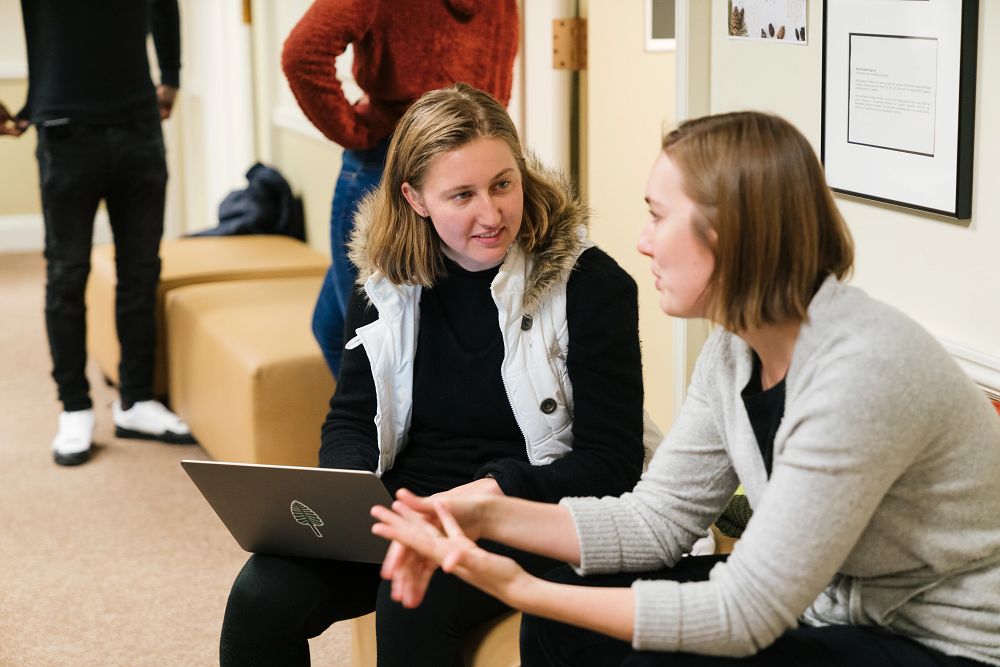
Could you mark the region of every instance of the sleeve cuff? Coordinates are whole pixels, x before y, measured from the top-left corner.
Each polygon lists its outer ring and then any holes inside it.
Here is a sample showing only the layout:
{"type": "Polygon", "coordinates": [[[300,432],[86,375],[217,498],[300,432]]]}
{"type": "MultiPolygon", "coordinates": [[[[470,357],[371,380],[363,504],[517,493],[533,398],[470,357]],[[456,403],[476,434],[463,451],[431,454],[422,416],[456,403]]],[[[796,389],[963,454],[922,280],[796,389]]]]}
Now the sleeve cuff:
{"type": "Polygon", "coordinates": [[[523,497],[522,490],[517,482],[517,475],[511,475],[502,464],[494,462],[486,465],[479,469],[475,475],[474,480],[481,479],[487,477],[492,477],[497,483],[504,495],[510,497],[523,497]]]}
{"type": "Polygon", "coordinates": [[[654,580],[638,580],[632,586],[635,602],[635,618],[632,642],[633,650],[645,650],[676,651],[680,645],[680,584],[674,581],[654,580]]]}
{"type": "Polygon", "coordinates": [[[161,70],[160,84],[170,86],[176,88],[180,88],[179,74],[179,70],[161,70]]]}
{"type": "Polygon", "coordinates": [[[632,642],[633,649],[647,651],[691,651],[721,655],[747,655],[748,653],[735,650],[720,616],[720,609],[715,587],[711,581],[703,581],[682,583],[668,580],[638,580],[631,585],[635,599],[635,621],[632,642]]]}
{"type": "Polygon", "coordinates": [[[614,498],[601,499],[577,497],[579,498],[565,498],[559,503],[569,510],[577,532],[580,546],[580,565],[574,568],[579,575],[584,576],[601,573],[616,573],[622,571],[624,563],[621,548],[621,541],[609,501],[618,500],[614,498]]]}

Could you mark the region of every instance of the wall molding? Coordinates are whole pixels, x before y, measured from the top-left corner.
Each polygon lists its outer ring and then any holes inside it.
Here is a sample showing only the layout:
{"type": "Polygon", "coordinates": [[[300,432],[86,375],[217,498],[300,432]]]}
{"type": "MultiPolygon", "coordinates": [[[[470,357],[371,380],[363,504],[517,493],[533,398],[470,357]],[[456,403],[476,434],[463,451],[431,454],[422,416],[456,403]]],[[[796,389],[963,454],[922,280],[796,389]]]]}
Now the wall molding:
{"type": "MultiPolygon", "coordinates": [[[[0,215],[0,253],[31,252],[41,252],[44,247],[44,226],[42,214],[0,215]]],[[[104,209],[100,209],[95,216],[94,235],[93,240],[94,244],[102,244],[111,242],[112,238],[107,213],[104,209]]]]}
{"type": "Polygon", "coordinates": [[[956,360],[969,377],[984,389],[995,400],[1000,400],[1000,358],[994,357],[965,346],[943,339],[938,340],[956,360]]]}
{"type": "Polygon", "coordinates": [[[28,76],[28,71],[26,63],[15,61],[0,61],[0,80],[26,80],[28,76]]]}
{"type": "Polygon", "coordinates": [[[291,108],[284,106],[277,106],[272,109],[272,121],[275,126],[284,129],[289,130],[313,139],[324,142],[330,142],[323,134],[311,124],[298,108],[291,108]]]}
{"type": "Polygon", "coordinates": [[[41,251],[44,243],[44,231],[42,214],[24,214],[22,215],[10,215],[0,216],[0,252],[24,252],[41,251]]]}

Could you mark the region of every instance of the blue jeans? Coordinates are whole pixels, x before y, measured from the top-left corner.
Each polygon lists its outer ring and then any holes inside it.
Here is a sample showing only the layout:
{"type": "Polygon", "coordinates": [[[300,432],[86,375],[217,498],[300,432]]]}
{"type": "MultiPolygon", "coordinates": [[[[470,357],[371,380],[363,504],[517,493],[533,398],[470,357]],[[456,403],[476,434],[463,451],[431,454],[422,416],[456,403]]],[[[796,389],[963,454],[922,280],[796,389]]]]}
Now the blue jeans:
{"type": "Polygon", "coordinates": [[[330,223],[332,264],[325,277],[313,315],[312,329],[334,378],[339,375],[344,343],[344,329],[346,308],[358,272],[348,258],[346,245],[354,226],[354,216],[361,198],[379,184],[384,166],[389,139],[385,138],[369,150],[344,150],[341,171],[334,190],[330,223]]]}
{"type": "Polygon", "coordinates": [[[167,171],[160,121],[154,114],[149,120],[103,126],[72,123],[54,127],[39,127],[37,150],[45,231],[46,284],[45,317],[55,382],[65,411],[90,409],[89,385],[85,376],[86,356],[85,289],[89,274],[94,215],[102,198],[106,203],[114,239],[117,276],[115,322],[121,347],[120,394],[124,405],[153,398],[152,381],[154,360],[156,294],[160,271],[159,245],[162,234],[167,171]]]}

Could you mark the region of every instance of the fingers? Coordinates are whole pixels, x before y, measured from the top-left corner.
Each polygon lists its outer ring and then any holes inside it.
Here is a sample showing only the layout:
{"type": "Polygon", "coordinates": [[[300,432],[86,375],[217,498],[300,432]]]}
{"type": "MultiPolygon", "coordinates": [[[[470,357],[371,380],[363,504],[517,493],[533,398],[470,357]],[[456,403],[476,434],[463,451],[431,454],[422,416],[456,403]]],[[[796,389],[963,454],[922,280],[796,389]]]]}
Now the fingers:
{"type": "Polygon", "coordinates": [[[487,552],[471,541],[467,541],[462,547],[450,550],[442,560],[441,567],[446,572],[463,577],[482,568],[485,560],[494,555],[487,552]]]}
{"type": "Polygon", "coordinates": [[[431,579],[434,573],[437,568],[432,566],[428,561],[427,566],[418,571],[418,576],[414,583],[414,588],[420,592],[419,598],[422,598],[428,587],[431,579]]]}
{"type": "Polygon", "coordinates": [[[28,126],[28,122],[24,120],[5,119],[7,120],[0,119],[0,135],[4,135],[16,137],[22,135],[28,126]]]}
{"type": "Polygon", "coordinates": [[[401,542],[393,541],[390,545],[382,564],[380,572],[380,576],[384,579],[388,580],[392,577],[397,568],[401,566],[405,560],[407,548],[401,542]]]}
{"type": "Polygon", "coordinates": [[[404,504],[408,507],[417,511],[420,511],[431,514],[432,510],[428,499],[417,495],[404,488],[397,490],[396,501],[404,504]]]}
{"type": "MultiPolygon", "coordinates": [[[[372,525],[372,532],[377,535],[386,539],[397,541],[423,555],[436,561],[438,557],[435,551],[435,538],[440,537],[441,533],[437,528],[426,521],[421,514],[411,512],[407,517],[390,509],[380,506],[375,506],[370,511],[371,515],[380,522],[372,525]]],[[[410,511],[406,509],[401,511],[410,511]]]]}
{"type": "Polygon", "coordinates": [[[157,99],[161,121],[171,117],[172,112],[177,96],[178,89],[173,86],[162,84],[157,87],[157,99]]]}
{"type": "Polygon", "coordinates": [[[443,502],[437,501],[432,504],[436,515],[441,523],[447,537],[466,537],[460,526],[446,506],[443,502]]]}
{"type": "Polygon", "coordinates": [[[416,522],[423,522],[427,520],[424,514],[402,502],[398,500],[393,502],[392,506],[392,510],[409,521],[416,522]]]}
{"type": "Polygon", "coordinates": [[[465,552],[478,550],[474,542],[466,536],[443,500],[437,500],[432,503],[433,514],[429,517],[419,511],[413,509],[402,499],[393,503],[392,509],[377,505],[371,509],[371,515],[379,521],[371,528],[374,534],[393,541],[383,562],[380,575],[391,582],[390,592],[391,598],[409,608],[420,605],[438,563],[447,562],[446,572],[465,564],[462,556],[465,552]],[[440,521],[442,528],[432,524],[431,520],[440,521]]]}
{"type": "Polygon", "coordinates": [[[406,570],[406,576],[402,578],[400,589],[401,597],[400,601],[405,608],[416,608],[422,601],[428,587],[431,578],[436,568],[435,564],[423,558],[415,557],[410,568],[406,570]]]}
{"type": "Polygon", "coordinates": [[[390,580],[390,597],[409,609],[419,606],[425,594],[431,578],[436,568],[436,563],[420,555],[397,542],[393,542],[390,548],[391,553],[387,555],[387,560],[391,557],[395,563],[390,576],[386,576],[385,567],[382,574],[383,578],[390,580]]]}
{"type": "Polygon", "coordinates": [[[429,517],[412,508],[402,500],[393,503],[392,509],[381,506],[372,507],[371,514],[379,521],[372,528],[372,533],[393,541],[388,550],[381,569],[381,576],[391,582],[390,597],[407,608],[417,607],[424,597],[437,565],[441,564],[442,569],[488,591],[502,584],[517,568],[510,559],[496,556],[481,549],[466,535],[443,499],[432,502],[433,515],[429,517]],[[440,528],[432,524],[429,519],[440,522],[440,528]]]}

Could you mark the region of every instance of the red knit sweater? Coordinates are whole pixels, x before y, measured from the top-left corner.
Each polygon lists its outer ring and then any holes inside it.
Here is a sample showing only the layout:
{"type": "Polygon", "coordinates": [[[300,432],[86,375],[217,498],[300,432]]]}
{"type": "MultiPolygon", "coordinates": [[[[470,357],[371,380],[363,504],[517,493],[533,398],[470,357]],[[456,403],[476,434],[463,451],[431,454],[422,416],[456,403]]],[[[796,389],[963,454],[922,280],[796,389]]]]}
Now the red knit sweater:
{"type": "Polygon", "coordinates": [[[282,54],[282,67],[297,101],[307,117],[328,138],[349,149],[367,149],[390,134],[407,107],[425,92],[462,81],[491,93],[505,105],[509,100],[512,82],[512,69],[519,38],[516,0],[316,0],[287,37],[282,54]],[[354,44],[354,77],[367,97],[352,107],[345,97],[335,74],[335,59],[350,44],[354,44]]]}

